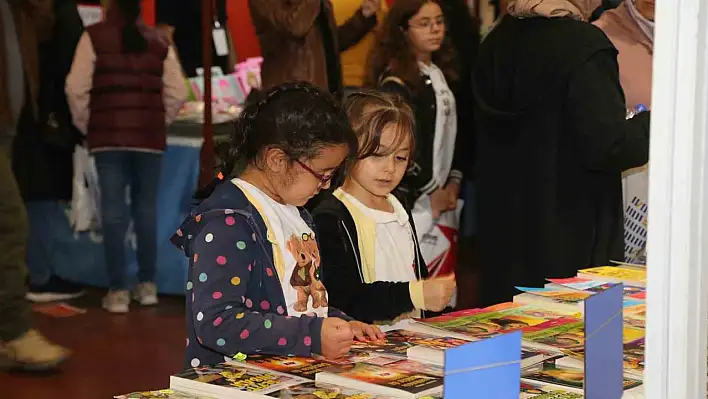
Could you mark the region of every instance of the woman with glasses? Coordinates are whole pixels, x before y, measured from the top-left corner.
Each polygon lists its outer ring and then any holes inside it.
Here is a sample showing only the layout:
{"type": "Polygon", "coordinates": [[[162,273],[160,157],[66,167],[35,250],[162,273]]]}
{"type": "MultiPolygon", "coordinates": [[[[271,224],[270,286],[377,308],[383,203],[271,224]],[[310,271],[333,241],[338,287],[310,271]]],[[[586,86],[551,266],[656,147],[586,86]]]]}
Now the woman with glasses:
{"type": "MultiPolygon", "coordinates": [[[[415,140],[417,144],[415,153],[407,171],[395,193],[412,212],[415,220],[420,217],[423,212],[432,213],[432,219],[437,219],[443,212],[456,209],[462,176],[461,157],[456,155],[457,123],[458,116],[455,97],[449,83],[457,82],[458,76],[454,61],[454,54],[446,34],[446,24],[442,9],[436,0],[398,0],[392,7],[381,32],[381,37],[369,56],[368,84],[403,96],[414,111],[416,123],[415,140]]],[[[427,231],[422,227],[418,233],[419,237],[427,231]]],[[[429,223],[418,223],[421,227],[429,223]]]]}

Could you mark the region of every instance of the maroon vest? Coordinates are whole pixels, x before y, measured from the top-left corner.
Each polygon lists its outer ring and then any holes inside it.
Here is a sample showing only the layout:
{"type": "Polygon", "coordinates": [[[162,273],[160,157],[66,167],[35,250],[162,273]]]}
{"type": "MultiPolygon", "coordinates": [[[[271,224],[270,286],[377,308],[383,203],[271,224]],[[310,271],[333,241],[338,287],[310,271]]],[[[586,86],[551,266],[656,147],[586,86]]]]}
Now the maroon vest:
{"type": "Polygon", "coordinates": [[[148,44],[146,52],[139,54],[124,53],[122,49],[122,24],[121,18],[110,14],[106,21],[87,28],[96,56],[95,67],[90,98],[90,115],[87,140],[90,149],[140,149],[162,151],[166,146],[165,107],[163,97],[163,77],[164,63],[168,50],[168,44],[157,31],[142,24],[138,24],[148,44]]]}

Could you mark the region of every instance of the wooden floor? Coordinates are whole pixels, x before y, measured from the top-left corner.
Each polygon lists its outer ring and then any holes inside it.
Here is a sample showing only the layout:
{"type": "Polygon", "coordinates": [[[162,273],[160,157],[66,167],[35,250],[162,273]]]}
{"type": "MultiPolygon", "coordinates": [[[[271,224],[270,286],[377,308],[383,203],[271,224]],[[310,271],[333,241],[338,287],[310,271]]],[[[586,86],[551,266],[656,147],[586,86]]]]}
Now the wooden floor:
{"type": "MultiPolygon", "coordinates": [[[[89,399],[111,398],[115,395],[137,391],[167,388],[169,384],[169,375],[181,370],[185,343],[184,301],[182,297],[161,297],[160,305],[153,308],[142,308],[137,305],[131,306],[131,312],[125,315],[112,315],[100,309],[100,302],[103,291],[91,289],[86,296],[70,304],[88,310],[85,314],[67,318],[54,318],[40,314],[35,315],[35,325],[43,333],[56,342],[74,350],[74,355],[57,374],[35,375],[0,373],[1,398],[22,399],[51,399],[56,398],[89,399]]],[[[476,274],[472,268],[458,268],[458,308],[471,308],[476,304],[476,274]]],[[[459,264],[469,264],[464,249],[460,255],[459,264]]],[[[470,248],[466,244],[461,248],[470,248]]]]}
{"type": "Polygon", "coordinates": [[[182,297],[171,297],[161,298],[161,304],[154,308],[141,308],[137,305],[131,306],[131,312],[125,315],[112,315],[100,308],[101,291],[91,291],[86,297],[70,303],[88,310],[85,314],[66,318],[55,318],[35,313],[35,325],[43,333],[56,342],[74,350],[74,355],[62,368],[61,372],[43,375],[12,373],[0,373],[0,386],[2,390],[1,398],[24,399],[50,399],[57,398],[90,399],[111,398],[115,395],[134,391],[165,388],[169,387],[169,376],[182,368],[185,341],[184,302],[182,297]]]}

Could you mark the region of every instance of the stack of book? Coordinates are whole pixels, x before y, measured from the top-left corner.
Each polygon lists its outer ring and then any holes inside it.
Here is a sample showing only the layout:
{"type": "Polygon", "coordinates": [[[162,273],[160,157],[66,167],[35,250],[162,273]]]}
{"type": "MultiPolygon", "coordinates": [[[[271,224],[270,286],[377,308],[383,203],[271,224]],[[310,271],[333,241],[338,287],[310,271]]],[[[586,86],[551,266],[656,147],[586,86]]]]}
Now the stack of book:
{"type": "Polygon", "coordinates": [[[562,398],[582,398],[584,382],[584,342],[583,300],[620,282],[624,283],[624,389],[628,390],[640,386],[644,363],[645,270],[632,266],[612,266],[581,270],[576,278],[548,280],[544,288],[519,287],[521,293],[515,297],[513,303],[505,303],[481,309],[470,309],[412,322],[409,329],[388,331],[386,342],[356,342],[348,357],[332,361],[310,358],[259,355],[248,356],[245,361],[193,368],[170,377],[170,390],[136,393],[119,397],[128,399],[149,398],[284,398],[373,399],[398,398],[441,398],[443,393],[445,351],[476,341],[520,330],[523,336],[521,359],[522,377],[520,399],[562,398]]]}
{"type": "Polygon", "coordinates": [[[645,288],[646,270],[634,265],[621,265],[591,268],[579,271],[577,277],[565,279],[549,279],[545,286],[540,288],[516,287],[522,292],[514,297],[514,302],[501,304],[482,309],[467,310],[418,321],[423,324],[445,331],[463,334],[473,340],[481,339],[521,329],[523,336],[523,348],[557,355],[553,361],[546,361],[542,370],[532,373],[524,372],[521,398],[530,397],[529,392],[540,392],[544,389],[561,389],[576,394],[582,394],[584,371],[584,340],[583,303],[585,299],[618,283],[624,283],[623,330],[625,390],[640,386],[644,367],[645,288]],[[542,384],[544,388],[528,388],[529,384],[542,384]]]}
{"type": "MultiPolygon", "coordinates": [[[[171,377],[170,388],[175,395],[192,395],[196,398],[325,398],[334,399],[441,398],[443,393],[444,365],[444,350],[461,346],[471,342],[466,340],[405,330],[387,331],[387,340],[380,342],[356,342],[349,356],[333,361],[311,358],[258,355],[248,356],[245,361],[193,368],[171,377]]],[[[542,351],[523,350],[521,367],[528,373],[538,373],[544,371],[543,362],[556,356],[542,351]]],[[[153,397],[144,393],[134,398],[153,397]]],[[[153,396],[168,398],[172,396],[153,396]]]]}

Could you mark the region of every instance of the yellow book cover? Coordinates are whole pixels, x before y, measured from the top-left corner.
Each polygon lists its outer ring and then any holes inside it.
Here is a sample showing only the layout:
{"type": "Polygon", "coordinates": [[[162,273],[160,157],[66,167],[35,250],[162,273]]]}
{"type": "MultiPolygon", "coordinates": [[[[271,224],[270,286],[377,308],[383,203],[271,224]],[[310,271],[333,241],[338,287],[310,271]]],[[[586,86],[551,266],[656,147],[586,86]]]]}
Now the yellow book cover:
{"type": "Polygon", "coordinates": [[[615,266],[600,266],[602,267],[597,267],[580,270],[577,274],[581,275],[585,275],[610,278],[616,280],[628,281],[646,284],[646,271],[644,270],[629,269],[615,266]]]}

